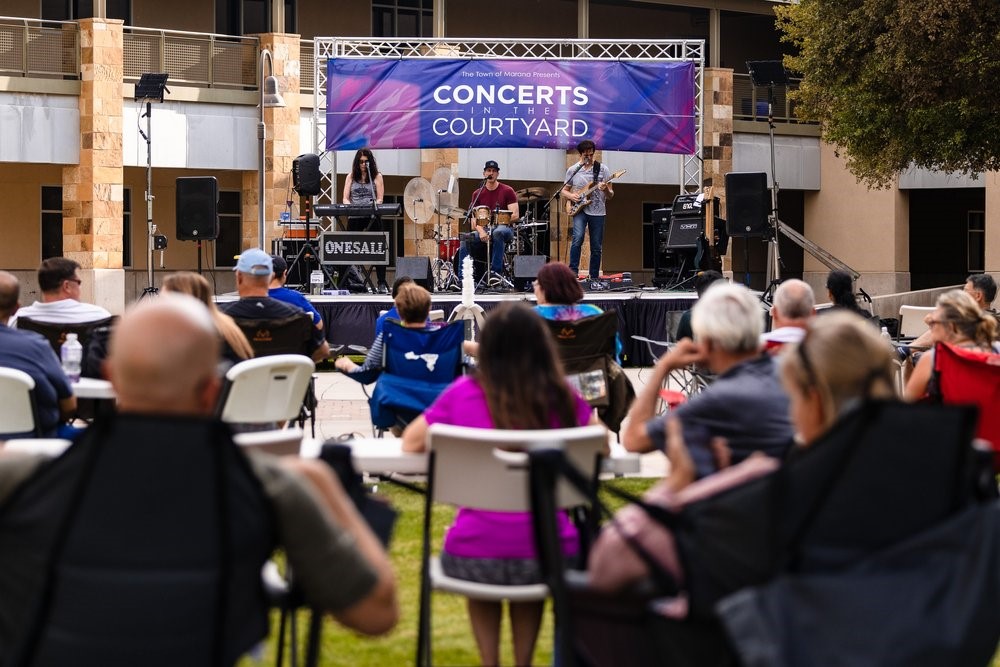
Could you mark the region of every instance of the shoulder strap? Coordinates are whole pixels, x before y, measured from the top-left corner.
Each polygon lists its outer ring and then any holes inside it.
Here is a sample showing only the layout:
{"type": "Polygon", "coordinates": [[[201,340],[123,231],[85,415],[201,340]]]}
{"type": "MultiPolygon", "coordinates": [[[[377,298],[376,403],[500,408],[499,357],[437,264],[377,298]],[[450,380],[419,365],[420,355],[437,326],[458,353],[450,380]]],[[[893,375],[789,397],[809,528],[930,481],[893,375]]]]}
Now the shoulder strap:
{"type": "Polygon", "coordinates": [[[601,162],[595,160],[593,168],[593,174],[592,178],[593,182],[597,182],[601,169],[601,162]]]}

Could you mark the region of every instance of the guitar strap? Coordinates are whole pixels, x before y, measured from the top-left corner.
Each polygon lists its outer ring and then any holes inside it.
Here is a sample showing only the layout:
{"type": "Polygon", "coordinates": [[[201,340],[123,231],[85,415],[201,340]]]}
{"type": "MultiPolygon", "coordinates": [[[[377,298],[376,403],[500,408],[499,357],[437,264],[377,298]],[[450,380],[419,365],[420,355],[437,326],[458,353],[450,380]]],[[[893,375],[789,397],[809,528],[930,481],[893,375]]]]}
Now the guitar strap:
{"type": "Polygon", "coordinates": [[[595,161],[593,169],[592,182],[596,183],[600,173],[601,168],[601,164],[599,161],[595,161]]]}

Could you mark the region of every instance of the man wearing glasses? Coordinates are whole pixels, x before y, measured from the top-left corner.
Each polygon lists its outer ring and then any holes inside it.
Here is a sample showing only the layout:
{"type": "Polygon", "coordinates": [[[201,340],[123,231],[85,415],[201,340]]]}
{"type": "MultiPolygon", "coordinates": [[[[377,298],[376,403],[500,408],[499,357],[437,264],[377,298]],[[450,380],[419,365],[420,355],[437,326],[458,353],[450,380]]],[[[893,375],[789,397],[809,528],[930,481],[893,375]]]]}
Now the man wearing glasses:
{"type": "Polygon", "coordinates": [[[76,261],[61,256],[44,260],[39,267],[37,274],[42,299],[19,309],[8,325],[14,327],[18,317],[26,317],[40,322],[60,324],[73,324],[99,321],[110,317],[111,313],[102,307],[80,301],[82,282],[78,273],[80,266],[76,261]]]}

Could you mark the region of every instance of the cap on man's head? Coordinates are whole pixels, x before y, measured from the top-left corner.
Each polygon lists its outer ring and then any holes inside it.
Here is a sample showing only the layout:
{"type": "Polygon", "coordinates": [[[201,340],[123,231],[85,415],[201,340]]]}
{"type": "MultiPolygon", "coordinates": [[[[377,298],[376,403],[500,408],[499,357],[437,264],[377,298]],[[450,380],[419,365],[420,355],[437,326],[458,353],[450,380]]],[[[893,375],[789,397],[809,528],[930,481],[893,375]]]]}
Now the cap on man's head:
{"type": "Polygon", "coordinates": [[[272,265],[274,275],[279,277],[285,274],[287,270],[287,262],[281,255],[271,255],[272,265]]]}
{"type": "Polygon", "coordinates": [[[273,262],[271,256],[260,249],[253,248],[245,251],[239,255],[238,261],[234,270],[246,274],[258,276],[269,276],[273,271],[273,262]]]}
{"type": "Polygon", "coordinates": [[[500,170],[499,166],[497,162],[493,160],[490,160],[485,163],[484,170],[493,169],[500,170]]]}

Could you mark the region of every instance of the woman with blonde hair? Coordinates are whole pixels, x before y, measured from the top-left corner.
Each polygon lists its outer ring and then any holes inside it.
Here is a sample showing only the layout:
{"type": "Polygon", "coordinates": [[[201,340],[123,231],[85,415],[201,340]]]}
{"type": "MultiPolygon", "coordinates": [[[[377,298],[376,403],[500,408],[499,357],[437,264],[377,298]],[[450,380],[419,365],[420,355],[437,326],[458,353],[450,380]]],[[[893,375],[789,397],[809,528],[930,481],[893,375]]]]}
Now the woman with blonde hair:
{"type": "MultiPolygon", "coordinates": [[[[996,321],[981,309],[971,295],[961,290],[952,290],[941,294],[938,298],[934,310],[923,319],[929,328],[931,344],[945,343],[958,348],[987,352],[995,351],[993,342],[996,337],[996,321]]],[[[933,349],[921,355],[906,385],[904,393],[906,400],[915,401],[926,396],[934,365],[934,354],[933,349]]]]}
{"type": "Polygon", "coordinates": [[[250,344],[243,332],[232,318],[219,310],[215,305],[211,288],[207,280],[202,275],[192,272],[177,272],[166,277],[163,282],[162,287],[164,291],[185,294],[195,297],[207,306],[220,337],[222,346],[221,351],[223,359],[234,364],[253,357],[254,353],[250,344]]]}

